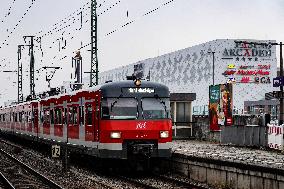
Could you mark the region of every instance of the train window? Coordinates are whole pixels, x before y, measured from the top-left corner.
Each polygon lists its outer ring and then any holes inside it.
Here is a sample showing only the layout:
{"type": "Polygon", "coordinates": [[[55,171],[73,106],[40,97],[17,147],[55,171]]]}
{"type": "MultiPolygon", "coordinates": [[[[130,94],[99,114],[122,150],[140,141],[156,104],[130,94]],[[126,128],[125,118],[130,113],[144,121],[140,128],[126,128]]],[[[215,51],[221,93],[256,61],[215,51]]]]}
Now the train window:
{"type": "Polygon", "coordinates": [[[22,115],[22,122],[25,123],[25,112],[23,110],[22,115]]]}
{"type": "Polygon", "coordinates": [[[59,120],[58,119],[58,108],[55,108],[54,111],[55,111],[54,118],[54,124],[58,124],[59,120]]]}
{"type": "Polygon", "coordinates": [[[44,123],[49,124],[50,122],[50,113],[48,109],[45,109],[44,112],[44,123]]]}
{"type": "Polygon", "coordinates": [[[142,114],[144,119],[159,119],[170,118],[170,102],[169,98],[142,98],[142,114]]]}
{"type": "Polygon", "coordinates": [[[99,104],[97,100],[96,99],[95,106],[96,107],[95,110],[96,110],[95,113],[95,119],[97,119],[98,121],[99,117],[99,104]]]}
{"type": "Polygon", "coordinates": [[[22,122],[22,112],[19,112],[19,122],[22,122]]]}
{"type": "Polygon", "coordinates": [[[78,124],[78,114],[77,107],[73,107],[73,124],[78,124]]]}
{"type": "Polygon", "coordinates": [[[86,124],[92,126],[92,108],[91,104],[88,104],[86,108],[86,124]]]}
{"type": "Polygon", "coordinates": [[[84,106],[80,106],[79,109],[79,123],[83,125],[84,125],[84,106]]]}
{"type": "Polygon", "coordinates": [[[25,121],[28,122],[28,112],[25,112],[25,121]]]}
{"type": "Polygon", "coordinates": [[[31,112],[29,110],[28,115],[28,122],[31,122],[32,118],[31,116],[31,112]]]}
{"type": "Polygon", "coordinates": [[[61,109],[58,109],[58,113],[57,111],[58,115],[58,124],[62,124],[62,117],[63,113],[62,113],[61,109]]]}
{"type": "Polygon", "coordinates": [[[13,114],[15,115],[15,122],[18,122],[18,113],[13,114]]]}
{"type": "Polygon", "coordinates": [[[3,119],[4,123],[5,122],[6,116],[6,114],[4,114],[3,119]]]}
{"type": "Polygon", "coordinates": [[[55,119],[54,120],[55,124],[62,124],[62,116],[61,109],[59,108],[55,108],[55,119]]]}
{"type": "Polygon", "coordinates": [[[50,114],[51,124],[54,124],[54,111],[52,110],[50,110],[50,114]]]}
{"type": "Polygon", "coordinates": [[[68,111],[69,116],[68,117],[69,121],[68,119],[69,122],[67,123],[72,124],[73,124],[73,120],[72,111],[72,107],[69,107],[69,113],[68,111]]]}
{"type": "Polygon", "coordinates": [[[68,116],[67,112],[67,108],[65,108],[64,111],[64,124],[67,124],[67,119],[68,121],[67,114],[68,116]]]}
{"type": "Polygon", "coordinates": [[[103,99],[102,100],[102,118],[105,119],[136,119],[138,115],[138,111],[137,100],[134,98],[105,98],[103,99]]]}

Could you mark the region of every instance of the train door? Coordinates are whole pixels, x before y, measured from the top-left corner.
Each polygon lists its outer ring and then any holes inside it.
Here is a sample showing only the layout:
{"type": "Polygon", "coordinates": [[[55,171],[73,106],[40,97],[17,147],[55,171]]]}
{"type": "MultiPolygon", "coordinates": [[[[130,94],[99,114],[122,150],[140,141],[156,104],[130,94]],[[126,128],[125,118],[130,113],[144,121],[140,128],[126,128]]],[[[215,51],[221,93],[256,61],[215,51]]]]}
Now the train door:
{"type": "Polygon", "coordinates": [[[95,133],[94,120],[94,115],[95,115],[93,110],[95,110],[95,102],[86,102],[85,105],[85,141],[94,141],[95,137],[95,133]]]}
{"type": "Polygon", "coordinates": [[[69,106],[68,107],[68,125],[67,123],[68,127],[68,138],[75,139],[79,139],[79,116],[78,112],[79,110],[79,106],[77,105],[71,105],[69,106]]]}
{"type": "Polygon", "coordinates": [[[61,137],[63,137],[63,125],[62,118],[63,112],[62,114],[63,108],[64,107],[56,107],[55,110],[54,117],[55,115],[54,124],[54,136],[61,137]]]}

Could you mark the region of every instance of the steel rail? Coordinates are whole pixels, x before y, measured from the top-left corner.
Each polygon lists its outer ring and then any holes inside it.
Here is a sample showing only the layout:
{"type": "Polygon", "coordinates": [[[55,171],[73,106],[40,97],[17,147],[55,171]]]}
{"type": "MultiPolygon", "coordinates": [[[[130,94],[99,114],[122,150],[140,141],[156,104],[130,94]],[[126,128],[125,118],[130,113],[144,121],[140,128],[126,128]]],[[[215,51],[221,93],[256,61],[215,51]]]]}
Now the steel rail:
{"type": "Polygon", "coordinates": [[[32,168],[24,163],[17,159],[13,156],[1,149],[0,148],[0,152],[1,152],[11,159],[16,162],[22,166],[30,172],[35,176],[37,177],[41,180],[46,184],[52,188],[57,189],[63,189],[63,187],[62,187],[53,181],[46,177],[40,173],[36,171],[32,168]]]}
{"type": "Polygon", "coordinates": [[[4,175],[0,170],[0,180],[4,181],[3,182],[3,185],[10,189],[15,189],[15,188],[12,184],[4,175]]]}

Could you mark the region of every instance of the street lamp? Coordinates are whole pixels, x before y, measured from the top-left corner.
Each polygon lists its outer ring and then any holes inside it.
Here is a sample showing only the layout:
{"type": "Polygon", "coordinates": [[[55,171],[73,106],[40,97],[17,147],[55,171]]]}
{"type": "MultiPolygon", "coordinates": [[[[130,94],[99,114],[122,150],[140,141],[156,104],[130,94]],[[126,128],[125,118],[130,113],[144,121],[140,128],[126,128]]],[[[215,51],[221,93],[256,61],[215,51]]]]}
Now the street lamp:
{"type": "Polygon", "coordinates": [[[211,50],[207,52],[209,53],[207,54],[212,54],[213,62],[213,87],[215,85],[214,82],[214,74],[215,64],[214,66],[215,56],[214,57],[215,52],[211,50]]]}

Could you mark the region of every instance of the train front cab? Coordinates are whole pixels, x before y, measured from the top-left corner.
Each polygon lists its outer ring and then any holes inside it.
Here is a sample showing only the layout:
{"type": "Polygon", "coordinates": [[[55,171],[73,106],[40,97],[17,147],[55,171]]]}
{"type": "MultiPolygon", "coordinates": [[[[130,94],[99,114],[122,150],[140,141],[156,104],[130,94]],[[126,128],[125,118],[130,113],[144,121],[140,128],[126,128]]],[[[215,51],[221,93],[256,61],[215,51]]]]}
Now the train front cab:
{"type": "Polygon", "coordinates": [[[102,96],[101,101],[101,119],[99,125],[100,130],[99,157],[106,158],[127,159],[132,156],[147,157],[147,158],[158,157],[171,157],[172,125],[170,117],[170,106],[169,91],[166,86],[144,81],[139,87],[135,86],[133,81],[126,81],[124,82],[119,82],[119,86],[114,83],[108,84],[101,89],[102,96]]]}

